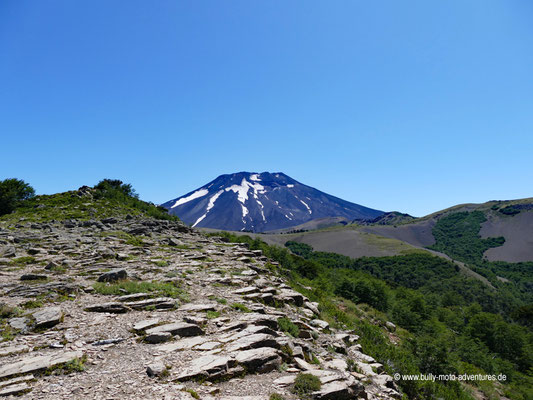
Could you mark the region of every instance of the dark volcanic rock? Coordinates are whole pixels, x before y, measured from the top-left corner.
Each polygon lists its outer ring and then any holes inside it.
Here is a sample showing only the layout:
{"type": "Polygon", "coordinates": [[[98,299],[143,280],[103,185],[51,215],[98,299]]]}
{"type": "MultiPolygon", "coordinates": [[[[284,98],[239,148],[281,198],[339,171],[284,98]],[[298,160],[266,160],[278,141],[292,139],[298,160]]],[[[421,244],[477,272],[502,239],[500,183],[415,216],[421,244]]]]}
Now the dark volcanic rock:
{"type": "Polygon", "coordinates": [[[113,282],[127,278],[127,274],[126,270],[122,269],[117,269],[106,272],[99,276],[98,281],[99,282],[113,282]]]}

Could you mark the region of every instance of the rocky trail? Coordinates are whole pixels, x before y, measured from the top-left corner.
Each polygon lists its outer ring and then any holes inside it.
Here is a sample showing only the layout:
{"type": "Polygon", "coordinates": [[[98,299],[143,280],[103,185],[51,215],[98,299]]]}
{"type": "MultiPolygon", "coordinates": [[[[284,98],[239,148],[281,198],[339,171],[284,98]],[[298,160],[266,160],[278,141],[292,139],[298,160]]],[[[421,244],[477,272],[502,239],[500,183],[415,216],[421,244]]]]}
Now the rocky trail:
{"type": "Polygon", "coordinates": [[[226,243],[220,238],[204,236],[179,223],[138,217],[39,223],[20,221],[17,226],[0,225],[0,397],[9,398],[42,399],[217,399],[268,400],[275,392],[287,399],[304,398],[292,392],[297,374],[304,372],[317,376],[323,385],[308,398],[327,400],[401,398],[392,378],[382,372],[382,366],[364,352],[358,343],[358,332],[335,330],[319,317],[319,306],[292,289],[271,267],[272,263],[258,251],[251,251],[244,246],[226,243]]]}

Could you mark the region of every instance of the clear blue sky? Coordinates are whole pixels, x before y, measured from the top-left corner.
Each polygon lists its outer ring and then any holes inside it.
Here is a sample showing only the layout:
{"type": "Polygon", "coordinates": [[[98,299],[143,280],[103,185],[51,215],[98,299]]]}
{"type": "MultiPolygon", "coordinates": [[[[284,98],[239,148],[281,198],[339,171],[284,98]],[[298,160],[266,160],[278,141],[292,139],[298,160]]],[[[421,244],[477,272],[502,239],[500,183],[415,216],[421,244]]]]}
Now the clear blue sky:
{"type": "Polygon", "coordinates": [[[33,185],[39,193],[48,194],[94,184],[104,177],[118,178],[133,184],[143,199],[159,203],[180,196],[223,174],[241,171],[281,171],[304,183],[344,199],[382,210],[399,210],[419,216],[459,203],[533,196],[533,4],[530,0],[386,1],[138,1],[4,0],[0,2],[0,179],[17,176],[33,185]]]}

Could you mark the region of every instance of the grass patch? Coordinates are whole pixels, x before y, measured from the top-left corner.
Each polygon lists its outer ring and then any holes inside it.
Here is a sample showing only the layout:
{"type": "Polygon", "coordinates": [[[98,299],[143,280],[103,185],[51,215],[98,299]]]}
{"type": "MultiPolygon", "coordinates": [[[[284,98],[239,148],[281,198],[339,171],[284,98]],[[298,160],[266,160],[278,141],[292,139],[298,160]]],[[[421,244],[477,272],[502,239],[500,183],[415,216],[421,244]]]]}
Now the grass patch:
{"type": "Polygon", "coordinates": [[[85,369],[85,364],[87,360],[86,354],[81,357],[83,358],[76,358],[68,362],[49,368],[45,371],[45,375],[68,375],[77,372],[83,372],[85,369]]]}
{"type": "Polygon", "coordinates": [[[224,304],[223,305],[227,304],[227,300],[226,299],[217,297],[212,295],[212,296],[207,297],[212,301],[215,301],[220,304],[224,304]]]}
{"type": "Polygon", "coordinates": [[[39,308],[43,306],[44,304],[42,301],[38,300],[30,300],[26,302],[21,304],[21,308],[22,307],[26,309],[30,309],[39,308]]]}
{"type": "Polygon", "coordinates": [[[279,329],[284,332],[296,338],[298,337],[300,332],[298,326],[295,324],[289,319],[285,317],[282,317],[278,319],[278,321],[279,329]]]}
{"type": "Polygon", "coordinates": [[[241,303],[233,303],[231,306],[231,308],[240,312],[248,313],[252,311],[248,308],[248,307],[241,303]]]}
{"type": "Polygon", "coordinates": [[[9,262],[9,265],[20,266],[24,266],[29,264],[33,264],[37,262],[35,258],[31,256],[27,256],[23,257],[19,257],[14,259],[9,262]]]}
{"type": "Polygon", "coordinates": [[[270,395],[269,400],[285,400],[285,398],[281,395],[277,393],[274,393],[270,395]]]}
{"type": "Polygon", "coordinates": [[[293,393],[297,394],[301,396],[305,396],[313,392],[320,390],[321,386],[321,383],[319,378],[311,374],[303,373],[299,373],[296,378],[294,384],[293,389],[293,393]]]}
{"type": "Polygon", "coordinates": [[[116,283],[110,283],[98,282],[93,285],[96,293],[104,295],[118,295],[141,293],[147,293],[154,297],[169,297],[179,299],[183,301],[189,301],[188,295],[185,290],[181,288],[179,284],[175,282],[150,282],[140,281],[142,282],[124,280],[116,283]]]}
{"type": "Polygon", "coordinates": [[[207,318],[210,319],[214,319],[220,317],[221,313],[217,311],[213,311],[209,310],[207,312],[207,318]]]}
{"type": "Polygon", "coordinates": [[[184,391],[189,393],[194,399],[200,399],[200,397],[198,393],[194,390],[189,388],[185,388],[187,389],[184,389],[184,391]]]}
{"type": "Polygon", "coordinates": [[[166,267],[169,265],[169,262],[165,260],[153,260],[152,263],[161,268],[166,267]]]}

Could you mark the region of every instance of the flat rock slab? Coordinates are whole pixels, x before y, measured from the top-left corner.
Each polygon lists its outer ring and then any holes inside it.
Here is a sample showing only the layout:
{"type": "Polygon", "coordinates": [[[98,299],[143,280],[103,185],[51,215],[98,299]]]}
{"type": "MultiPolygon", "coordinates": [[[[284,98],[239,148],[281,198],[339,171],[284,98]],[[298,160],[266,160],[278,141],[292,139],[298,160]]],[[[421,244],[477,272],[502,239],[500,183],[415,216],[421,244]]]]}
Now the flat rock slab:
{"type": "Polygon", "coordinates": [[[149,298],[151,295],[148,293],[133,293],[135,294],[124,295],[117,298],[118,301],[125,302],[130,302],[142,300],[149,298]]]}
{"type": "Polygon", "coordinates": [[[272,329],[277,330],[278,326],[277,317],[272,315],[268,315],[256,313],[252,313],[244,315],[240,319],[240,321],[245,323],[249,325],[257,325],[266,326],[272,329]]]}
{"type": "Polygon", "coordinates": [[[171,298],[164,297],[160,298],[148,299],[134,302],[130,302],[124,303],[129,307],[136,310],[141,310],[147,307],[154,307],[157,309],[170,309],[174,308],[177,304],[176,300],[171,298]]]}
{"type": "Polygon", "coordinates": [[[15,346],[1,347],[0,348],[0,357],[6,356],[12,354],[21,353],[29,351],[29,346],[25,345],[13,345],[15,346]]]}
{"type": "Polygon", "coordinates": [[[143,320],[138,322],[133,325],[133,329],[138,332],[141,332],[145,330],[156,326],[159,324],[160,320],[159,318],[152,318],[154,319],[143,320]]]}
{"type": "Polygon", "coordinates": [[[18,377],[3,381],[0,381],[0,388],[3,388],[11,385],[20,383],[24,382],[28,382],[33,380],[35,379],[34,375],[30,374],[18,377]]]}
{"type": "Polygon", "coordinates": [[[157,347],[157,351],[169,352],[183,350],[189,350],[195,347],[204,344],[209,340],[205,337],[198,336],[196,337],[191,337],[182,339],[175,342],[163,345],[157,347]]]}
{"type": "Polygon", "coordinates": [[[222,397],[217,397],[217,400],[268,400],[269,398],[269,396],[226,396],[222,397]]]}
{"type": "Polygon", "coordinates": [[[276,367],[271,363],[273,361],[279,364],[281,359],[277,352],[274,348],[268,348],[264,347],[264,348],[253,349],[239,352],[236,356],[235,359],[238,363],[244,365],[247,369],[248,372],[268,372],[276,367]],[[271,364],[274,368],[270,368],[271,364]]]}
{"type": "Polygon", "coordinates": [[[189,365],[187,369],[176,378],[179,381],[185,381],[201,377],[208,377],[213,374],[217,374],[228,370],[232,363],[232,359],[228,356],[206,355],[193,360],[189,365]]]}
{"type": "Polygon", "coordinates": [[[49,276],[45,275],[37,274],[33,274],[29,273],[31,274],[25,274],[20,277],[20,280],[23,281],[42,280],[47,280],[49,276]]]}
{"type": "Polygon", "coordinates": [[[118,313],[125,313],[130,310],[130,308],[121,303],[110,302],[108,303],[104,303],[91,306],[85,308],[85,311],[91,312],[95,312],[118,313]]]}
{"type": "Polygon", "coordinates": [[[234,291],[234,294],[243,295],[247,295],[259,292],[259,289],[256,287],[252,286],[248,286],[234,291]]]}
{"type": "Polygon", "coordinates": [[[172,338],[172,334],[168,332],[159,332],[155,333],[149,334],[144,338],[145,342],[153,344],[162,343],[167,341],[171,339],[172,338]]]}
{"type": "Polygon", "coordinates": [[[193,312],[215,311],[217,304],[218,303],[203,303],[199,304],[189,303],[184,305],[179,308],[180,311],[193,312]]]}
{"type": "Polygon", "coordinates": [[[13,395],[25,392],[31,390],[31,388],[27,383],[23,382],[23,383],[16,384],[4,387],[5,388],[0,389],[0,396],[6,396],[13,395]]]}
{"type": "Polygon", "coordinates": [[[51,282],[49,283],[33,285],[24,285],[22,284],[15,287],[8,292],[9,296],[34,297],[42,294],[46,294],[52,291],[61,293],[65,294],[69,294],[78,291],[79,287],[74,284],[59,282],[51,282]]]}
{"type": "Polygon", "coordinates": [[[17,362],[0,367],[0,378],[3,378],[19,374],[27,373],[51,367],[71,361],[77,358],[82,358],[83,352],[79,351],[73,351],[71,352],[67,352],[60,354],[56,354],[45,356],[39,356],[27,357],[17,362]]]}
{"type": "Polygon", "coordinates": [[[266,347],[279,348],[279,345],[274,336],[262,333],[258,333],[242,337],[227,346],[226,350],[230,352],[241,350],[246,350],[248,349],[266,347]]]}
{"type": "Polygon", "coordinates": [[[163,332],[168,332],[174,335],[178,335],[183,337],[204,335],[205,332],[197,325],[183,322],[177,322],[175,323],[167,324],[158,326],[147,330],[146,333],[148,335],[163,332]]]}
{"type": "Polygon", "coordinates": [[[62,318],[63,318],[63,314],[60,307],[48,307],[40,310],[32,314],[35,320],[35,329],[40,329],[49,328],[54,326],[61,322],[62,318]]]}

